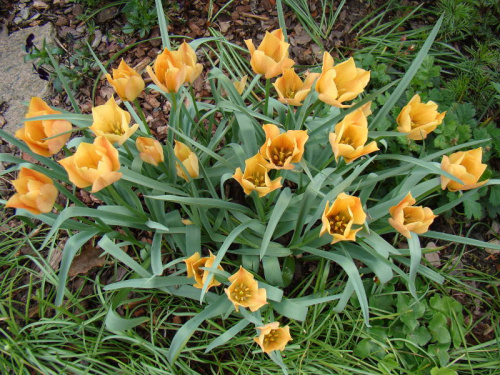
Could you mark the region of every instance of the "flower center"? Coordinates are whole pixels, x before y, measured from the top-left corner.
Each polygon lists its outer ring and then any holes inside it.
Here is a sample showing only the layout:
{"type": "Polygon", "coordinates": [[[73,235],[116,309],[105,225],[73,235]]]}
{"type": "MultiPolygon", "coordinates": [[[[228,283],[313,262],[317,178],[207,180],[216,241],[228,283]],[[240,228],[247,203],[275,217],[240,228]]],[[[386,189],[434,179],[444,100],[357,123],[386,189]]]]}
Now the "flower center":
{"type": "Polygon", "coordinates": [[[253,297],[250,289],[246,284],[242,283],[236,285],[231,294],[232,298],[237,302],[246,302],[249,298],[253,297]]]}
{"type": "Polygon", "coordinates": [[[264,336],[264,344],[270,344],[278,340],[279,336],[279,331],[280,330],[274,329],[270,331],[270,333],[264,336]]]}
{"type": "Polygon", "coordinates": [[[407,212],[404,213],[404,218],[403,225],[406,225],[417,221],[417,220],[414,216],[407,212]]]}
{"type": "Polygon", "coordinates": [[[341,145],[342,144],[344,144],[349,145],[354,147],[354,141],[350,136],[346,136],[344,137],[340,140],[341,145]]]}
{"type": "Polygon", "coordinates": [[[112,129],[112,134],[118,135],[122,135],[124,134],[124,130],[123,132],[121,124],[120,122],[114,122],[111,127],[112,129]]]}
{"type": "Polygon", "coordinates": [[[346,213],[342,212],[341,212],[339,213],[338,213],[334,216],[329,217],[330,231],[331,234],[344,234],[348,223],[349,223],[350,219],[350,218],[346,213]]]}
{"type": "Polygon", "coordinates": [[[249,182],[253,183],[256,187],[260,187],[265,186],[265,178],[264,174],[258,173],[256,173],[252,175],[254,176],[250,176],[246,178],[249,182]]]}
{"type": "Polygon", "coordinates": [[[296,91],[290,88],[291,89],[286,90],[285,94],[285,98],[288,98],[293,99],[295,97],[296,91]]]}
{"type": "Polygon", "coordinates": [[[287,158],[288,158],[292,155],[292,151],[289,150],[284,148],[279,148],[277,147],[273,149],[272,148],[271,155],[273,163],[277,166],[283,166],[287,158]]]}

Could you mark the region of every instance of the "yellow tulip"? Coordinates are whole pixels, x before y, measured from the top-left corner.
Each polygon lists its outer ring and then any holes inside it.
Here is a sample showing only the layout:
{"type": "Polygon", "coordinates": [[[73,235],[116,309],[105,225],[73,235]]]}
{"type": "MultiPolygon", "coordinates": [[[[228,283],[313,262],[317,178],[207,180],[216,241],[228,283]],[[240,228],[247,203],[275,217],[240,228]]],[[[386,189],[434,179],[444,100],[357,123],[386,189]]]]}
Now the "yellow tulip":
{"type": "Polygon", "coordinates": [[[114,88],[117,93],[123,101],[134,101],[140,94],[145,87],[145,83],[140,74],[133,69],[122,59],[119,65],[118,69],[113,69],[113,76],[106,74],[106,77],[108,81],[114,88]]]}
{"type": "Polygon", "coordinates": [[[267,124],[262,126],[266,136],[266,140],[259,153],[268,161],[271,169],[294,169],[294,165],[291,163],[299,163],[304,152],[304,147],[309,137],[307,131],[299,130],[290,130],[284,133],[280,133],[280,129],[275,124],[267,124]]]}
{"type": "Polygon", "coordinates": [[[373,141],[367,145],[366,144],[368,137],[368,125],[366,116],[371,114],[370,107],[371,102],[357,110],[345,116],[343,120],[335,126],[335,132],[329,134],[329,139],[336,161],[342,156],[347,163],[349,163],[363,155],[379,150],[375,141],[373,141]]]}
{"type": "Polygon", "coordinates": [[[448,190],[453,192],[459,190],[468,190],[479,187],[486,183],[488,180],[479,182],[479,179],[486,169],[487,165],[481,163],[482,157],[482,147],[467,151],[462,151],[454,153],[449,156],[444,155],[441,164],[441,169],[460,179],[465,184],[461,184],[450,179],[444,176],[441,176],[441,186],[444,191],[448,187],[448,190]]]}
{"type": "MultiPolygon", "coordinates": [[[[24,141],[33,152],[42,156],[49,157],[59,152],[69,139],[72,126],[70,122],[65,120],[39,120],[35,121],[26,121],[24,127],[16,131],[15,137],[24,141]]],[[[28,112],[25,117],[30,118],[45,115],[61,114],[61,112],[50,108],[40,97],[33,97],[30,102],[28,112]]]]}
{"type": "Polygon", "coordinates": [[[128,112],[121,109],[112,96],[105,104],[92,108],[93,125],[88,128],[93,131],[96,136],[103,136],[112,143],[116,142],[121,145],[138,129],[139,125],[135,123],[131,128],[129,125],[131,118],[130,114],[128,112]]]}
{"type": "Polygon", "coordinates": [[[324,51],[322,72],[317,81],[315,88],[318,93],[318,98],[322,101],[330,105],[341,108],[351,107],[348,105],[344,105],[343,102],[352,100],[362,93],[370,80],[370,72],[356,67],[354,60],[351,58],[346,61],[333,67],[334,60],[329,53],[324,51]]]}
{"type": "MultiPolygon", "coordinates": [[[[210,251],[210,256],[202,258],[198,252],[190,257],[184,260],[186,267],[188,277],[194,277],[195,281],[194,286],[195,288],[202,289],[205,282],[209,276],[209,271],[203,270],[202,271],[201,267],[211,268],[216,258],[210,251]]],[[[216,280],[214,276],[209,284],[207,290],[214,286],[219,286],[221,283],[216,280]]],[[[224,270],[220,265],[216,268],[222,271],[224,270]]]]}
{"type": "Polygon", "coordinates": [[[58,195],[58,191],[50,178],[39,172],[26,168],[22,167],[17,179],[12,181],[15,188],[16,192],[6,203],[6,207],[19,208],[27,210],[36,215],[43,213],[47,213],[51,211],[58,195]]]}
{"type": "Polygon", "coordinates": [[[421,234],[427,232],[435,217],[437,217],[429,207],[415,206],[416,200],[412,197],[411,193],[408,193],[405,198],[396,205],[391,207],[389,210],[391,217],[388,222],[400,233],[407,238],[411,238],[410,232],[421,234]]]}
{"type": "Polygon", "coordinates": [[[357,229],[352,228],[353,224],[360,225],[364,224],[366,219],[366,215],[362,207],[360,199],[358,197],[350,196],[341,192],[331,206],[329,206],[329,202],[327,202],[322,218],[322,227],[320,233],[321,236],[328,232],[333,238],[331,244],[341,241],[355,241],[355,236],[358,231],[362,229],[361,227],[357,229]]]}
{"type": "Polygon", "coordinates": [[[287,343],[292,340],[289,329],[289,326],[279,327],[279,322],[273,322],[265,325],[261,327],[257,327],[260,331],[260,336],[253,339],[261,348],[264,353],[269,353],[274,350],[278,350],[283,351],[287,343]]]}
{"type": "Polygon", "coordinates": [[[446,113],[446,111],[442,113],[437,113],[438,105],[432,101],[428,101],[427,103],[421,103],[421,97],[417,94],[412,97],[412,98],[408,104],[402,109],[396,120],[398,125],[397,130],[403,133],[408,133],[407,138],[414,140],[422,140],[426,138],[429,133],[435,130],[437,126],[441,124],[446,113]]]}
{"type": "Polygon", "coordinates": [[[68,173],[70,181],[81,189],[92,185],[92,193],[97,192],[111,184],[117,181],[122,177],[122,173],[118,172],[120,165],[118,152],[104,136],[98,136],[92,144],[83,142],[79,144],[76,151],[73,155],[58,161],[68,173]]]}
{"type": "Polygon", "coordinates": [[[146,69],[151,78],[157,86],[166,92],[171,93],[176,93],[183,84],[188,82],[191,83],[201,74],[203,68],[201,64],[197,63],[197,58],[195,52],[188,44],[184,42],[177,51],[172,51],[165,49],[157,58],[153,66],[153,70],[149,65],[146,69]]]}
{"type": "Polygon", "coordinates": [[[235,173],[232,177],[238,181],[247,195],[251,194],[255,189],[260,197],[262,197],[277,189],[281,188],[281,176],[272,181],[271,180],[268,174],[269,169],[268,164],[261,154],[257,154],[251,158],[250,158],[245,161],[245,172],[243,173],[239,167],[236,169],[235,173]]]}
{"type": "Polygon", "coordinates": [[[295,72],[293,68],[289,68],[284,71],[282,76],[278,78],[274,84],[273,84],[279,96],[279,101],[285,104],[296,106],[301,106],[303,101],[307,96],[315,80],[320,75],[317,73],[312,73],[307,76],[304,83],[295,72]]]}
{"type": "Polygon", "coordinates": [[[258,289],[258,283],[252,274],[240,266],[239,271],[227,279],[232,283],[229,287],[224,289],[228,297],[228,298],[233,304],[237,313],[239,310],[239,306],[249,308],[252,312],[256,311],[267,303],[266,299],[267,299],[266,289],[262,288],[258,289]]]}
{"type": "Polygon", "coordinates": [[[136,140],[136,147],[140,153],[139,155],[141,159],[145,162],[153,165],[157,167],[159,163],[164,161],[164,156],[163,149],[159,141],[155,139],[146,137],[138,137],[136,140]]]}
{"type": "Polygon", "coordinates": [[[256,49],[251,39],[245,41],[251,55],[251,65],[255,73],[264,75],[266,79],[269,79],[277,76],[282,73],[283,70],[290,68],[294,65],[294,61],[288,58],[288,50],[289,44],[284,41],[284,36],[281,29],[277,29],[270,33],[266,31],[265,36],[258,48],[256,49]]]}
{"type": "MultiPolygon", "coordinates": [[[[174,154],[178,158],[189,174],[190,178],[197,178],[199,175],[199,168],[198,159],[196,155],[188,146],[181,142],[175,140],[174,154]]],[[[178,162],[176,162],[176,171],[178,176],[189,182],[189,179],[186,175],[184,171],[178,162]]]]}

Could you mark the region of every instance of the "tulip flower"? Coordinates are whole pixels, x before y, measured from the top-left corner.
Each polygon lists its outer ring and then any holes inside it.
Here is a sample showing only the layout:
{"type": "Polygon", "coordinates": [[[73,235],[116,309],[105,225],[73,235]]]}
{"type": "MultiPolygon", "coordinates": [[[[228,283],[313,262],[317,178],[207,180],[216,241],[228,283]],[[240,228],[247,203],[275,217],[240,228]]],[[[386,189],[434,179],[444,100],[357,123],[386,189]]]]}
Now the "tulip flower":
{"type": "Polygon", "coordinates": [[[7,202],[5,206],[8,207],[25,209],[36,215],[43,213],[47,213],[51,211],[58,195],[58,191],[50,178],[39,172],[26,168],[22,167],[17,179],[12,181],[15,188],[16,192],[7,202]]]}
{"type": "Polygon", "coordinates": [[[239,306],[249,308],[252,312],[256,311],[267,303],[266,289],[262,288],[258,289],[258,284],[253,275],[241,266],[240,267],[239,271],[227,279],[231,282],[230,287],[225,289],[228,298],[233,304],[237,313],[239,310],[239,306]]]}
{"type": "Polygon", "coordinates": [[[273,84],[279,96],[279,101],[285,104],[296,106],[301,106],[303,101],[307,96],[315,80],[320,75],[317,73],[312,73],[307,76],[304,83],[295,72],[293,68],[285,69],[282,76],[278,78],[274,84],[273,84]]]}
{"type": "Polygon", "coordinates": [[[442,113],[437,113],[438,105],[432,101],[428,101],[427,103],[421,103],[421,97],[416,93],[409,102],[401,111],[396,120],[398,125],[397,130],[403,133],[408,133],[407,138],[414,140],[422,140],[426,138],[429,133],[435,130],[437,126],[441,124],[446,113],[446,111],[442,113]]]}
{"type": "Polygon", "coordinates": [[[131,128],[129,125],[131,118],[130,114],[126,111],[120,108],[112,96],[105,104],[92,108],[93,125],[88,128],[91,130],[98,136],[103,136],[112,143],[116,142],[121,145],[138,129],[139,125],[135,123],[131,128]]]}
{"type": "Polygon", "coordinates": [[[343,120],[335,126],[335,132],[329,134],[329,139],[336,161],[342,156],[347,163],[349,163],[363,155],[379,150],[375,141],[373,141],[367,145],[368,133],[367,115],[371,114],[370,108],[371,101],[361,108],[345,116],[343,120]]]}
{"type": "Polygon", "coordinates": [[[123,101],[134,101],[140,94],[145,87],[145,83],[140,74],[133,69],[122,59],[119,65],[118,69],[113,69],[113,76],[106,74],[106,77],[108,81],[114,88],[117,93],[123,101]]]}
{"type": "Polygon", "coordinates": [[[355,241],[355,236],[358,231],[362,229],[361,227],[357,229],[352,228],[353,224],[360,225],[364,224],[366,219],[366,215],[362,207],[360,199],[358,197],[350,196],[341,192],[331,206],[329,206],[329,202],[327,202],[322,218],[322,227],[320,233],[321,236],[328,232],[333,238],[331,244],[341,241],[355,241]]]}
{"type": "Polygon", "coordinates": [[[370,72],[356,67],[353,59],[351,58],[346,61],[333,67],[334,60],[329,53],[324,51],[322,72],[317,81],[315,88],[319,95],[318,98],[322,101],[330,105],[341,108],[351,107],[348,105],[344,105],[343,102],[352,100],[362,93],[370,79],[370,72]]]}
{"type": "Polygon", "coordinates": [[[294,61],[288,58],[288,50],[289,44],[284,41],[284,36],[281,28],[270,32],[266,32],[265,36],[258,48],[256,50],[252,40],[244,40],[251,55],[251,61],[250,61],[253,71],[257,74],[265,75],[266,80],[277,76],[282,73],[283,70],[290,68],[294,65],[294,61]]]}
{"type": "Polygon", "coordinates": [[[299,163],[304,152],[304,146],[308,139],[307,131],[299,130],[290,130],[281,134],[279,128],[273,124],[267,124],[262,126],[266,136],[266,140],[259,153],[269,162],[271,169],[294,169],[293,163],[299,163]]]}
{"type": "Polygon", "coordinates": [[[258,193],[259,197],[262,197],[277,189],[281,188],[281,177],[276,178],[275,180],[271,180],[268,174],[269,169],[268,164],[261,154],[257,154],[251,158],[250,158],[245,161],[245,169],[244,174],[239,167],[236,169],[235,173],[232,177],[238,181],[247,195],[251,194],[254,190],[258,193]]]}
{"type": "MultiPolygon", "coordinates": [[[[188,277],[194,277],[195,281],[194,288],[202,289],[205,282],[209,276],[209,271],[203,270],[202,271],[201,267],[211,268],[215,260],[215,256],[210,252],[210,256],[202,258],[198,252],[190,257],[184,260],[186,267],[188,277]]],[[[209,284],[207,290],[214,286],[218,286],[222,283],[216,281],[215,277],[213,277],[209,284]]],[[[223,269],[220,265],[216,268],[223,271],[223,269]]]]}
{"type": "Polygon", "coordinates": [[[157,58],[153,66],[153,70],[149,65],[146,69],[151,78],[157,86],[166,92],[171,93],[176,93],[183,84],[188,82],[191,83],[201,74],[203,68],[201,64],[197,63],[197,58],[195,52],[188,44],[184,42],[177,51],[172,51],[165,49],[157,58]]]}
{"type": "MultiPolygon", "coordinates": [[[[197,178],[199,175],[199,170],[198,159],[196,155],[188,146],[181,142],[175,140],[174,154],[178,158],[189,174],[190,178],[197,178]]],[[[176,171],[178,176],[188,181],[190,180],[186,175],[184,171],[178,162],[176,164],[176,171]]]]}
{"type": "Polygon", "coordinates": [[[111,184],[117,181],[122,177],[122,173],[118,172],[120,165],[118,156],[118,152],[104,136],[97,136],[92,144],[83,142],[79,144],[74,155],[70,156],[59,161],[68,173],[70,181],[78,187],[82,189],[92,185],[92,193],[97,192],[111,184]]]}
{"type": "MultiPolygon", "coordinates": [[[[59,152],[70,138],[72,126],[70,122],[65,120],[38,120],[34,121],[26,121],[23,128],[16,130],[15,137],[25,142],[32,152],[42,156],[49,157],[59,152]]],[[[50,108],[40,97],[33,97],[30,102],[28,112],[25,117],[30,118],[46,115],[62,114],[61,112],[50,108]]]]}
{"type": "Polygon", "coordinates": [[[391,217],[388,222],[400,233],[407,238],[411,238],[410,232],[421,234],[427,232],[435,217],[437,217],[429,207],[415,206],[416,200],[412,197],[411,193],[408,193],[405,198],[396,205],[391,207],[389,210],[391,217]]]}
{"type": "Polygon", "coordinates": [[[479,187],[486,183],[487,181],[478,182],[480,177],[486,169],[487,165],[481,163],[482,157],[482,147],[467,151],[462,151],[454,153],[449,156],[444,155],[441,164],[441,169],[460,179],[464,184],[456,182],[445,176],[441,175],[441,186],[444,191],[448,187],[448,190],[453,192],[459,190],[468,190],[479,187]]]}
{"type": "Polygon", "coordinates": [[[164,161],[164,156],[163,149],[159,141],[155,139],[146,137],[138,137],[136,140],[136,147],[140,153],[139,155],[141,159],[145,162],[153,165],[157,167],[159,163],[164,161]]]}
{"type": "Polygon", "coordinates": [[[239,94],[242,95],[246,85],[248,77],[247,75],[244,75],[240,81],[235,81],[233,82],[234,86],[239,94]]]}
{"type": "Polygon", "coordinates": [[[279,322],[273,322],[265,325],[261,327],[256,327],[261,331],[259,337],[254,338],[254,340],[261,348],[264,353],[269,353],[274,350],[278,350],[283,351],[287,343],[292,340],[289,329],[289,326],[279,327],[279,322]]]}

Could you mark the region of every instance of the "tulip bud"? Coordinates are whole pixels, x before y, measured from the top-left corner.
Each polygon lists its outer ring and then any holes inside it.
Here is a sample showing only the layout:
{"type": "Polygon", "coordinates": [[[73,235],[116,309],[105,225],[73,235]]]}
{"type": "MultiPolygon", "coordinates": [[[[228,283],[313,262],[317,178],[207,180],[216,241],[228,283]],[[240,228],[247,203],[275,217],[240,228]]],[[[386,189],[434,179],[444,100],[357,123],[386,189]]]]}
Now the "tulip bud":
{"type": "Polygon", "coordinates": [[[157,167],[159,163],[164,161],[164,156],[163,149],[159,141],[152,138],[142,137],[138,137],[136,140],[136,147],[140,153],[139,155],[141,159],[145,162],[153,165],[157,167]]]}
{"type": "MultiPolygon", "coordinates": [[[[15,137],[24,141],[33,152],[42,156],[48,157],[59,152],[69,139],[72,126],[70,122],[65,120],[38,120],[36,121],[26,121],[24,127],[20,129],[15,133],[15,137]]],[[[46,115],[61,114],[61,112],[51,109],[40,97],[33,97],[30,102],[28,112],[25,117],[29,118],[46,115]]]]}
{"type": "Polygon", "coordinates": [[[289,44],[284,41],[284,36],[281,28],[270,32],[266,32],[265,36],[258,48],[256,50],[252,40],[244,40],[251,54],[251,61],[250,61],[252,68],[255,73],[264,75],[266,79],[269,79],[277,76],[282,73],[283,70],[290,68],[294,65],[294,61],[288,58],[288,52],[289,44]]]}
{"type": "Polygon", "coordinates": [[[426,138],[429,133],[435,130],[437,126],[441,124],[446,113],[447,112],[439,113],[437,111],[438,105],[432,101],[425,103],[421,103],[420,95],[416,94],[412,98],[408,104],[402,109],[396,120],[399,126],[397,128],[398,132],[407,133],[407,138],[414,140],[422,140],[426,138]]]}
{"type": "Polygon", "coordinates": [[[51,211],[57,198],[58,192],[51,179],[43,174],[39,172],[26,168],[22,167],[17,179],[12,181],[17,193],[12,196],[6,203],[6,207],[19,208],[27,210],[36,215],[43,213],[47,213],[51,211]]]}
{"type": "Polygon", "coordinates": [[[464,184],[456,182],[445,176],[441,176],[441,186],[443,190],[447,188],[453,192],[459,190],[468,190],[479,187],[486,183],[487,181],[478,182],[481,176],[487,168],[487,165],[481,163],[482,157],[482,147],[467,151],[462,151],[454,153],[449,156],[444,155],[441,164],[441,169],[451,174],[461,180],[464,184]]]}
{"type": "MultiPolygon", "coordinates": [[[[198,159],[196,155],[188,146],[181,142],[175,140],[174,154],[178,158],[189,174],[190,178],[197,178],[199,175],[199,170],[198,159]]],[[[186,175],[183,169],[177,161],[176,166],[176,171],[178,176],[188,181],[190,180],[186,175]]]]}
{"type": "Polygon", "coordinates": [[[124,60],[122,59],[119,65],[118,69],[113,69],[113,77],[107,73],[106,77],[108,81],[114,88],[117,93],[123,101],[134,101],[141,93],[145,86],[144,80],[142,78],[136,71],[126,64],[124,60]]]}
{"type": "Polygon", "coordinates": [[[407,238],[411,238],[410,232],[421,234],[427,232],[435,217],[437,217],[429,207],[415,206],[416,201],[409,192],[404,199],[395,206],[392,206],[389,210],[391,217],[388,222],[400,233],[407,238]]]}

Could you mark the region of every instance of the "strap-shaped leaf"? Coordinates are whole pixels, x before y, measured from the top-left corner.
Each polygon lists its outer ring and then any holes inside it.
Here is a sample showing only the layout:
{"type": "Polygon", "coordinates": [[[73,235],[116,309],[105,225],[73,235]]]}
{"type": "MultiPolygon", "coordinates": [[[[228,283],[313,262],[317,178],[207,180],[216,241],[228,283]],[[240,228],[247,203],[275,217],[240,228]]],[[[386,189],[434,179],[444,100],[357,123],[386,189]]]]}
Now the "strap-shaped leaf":
{"type": "Polygon", "coordinates": [[[173,339],[168,352],[167,357],[170,363],[174,363],[192,335],[204,321],[226,312],[232,305],[225,294],[218,297],[214,302],[206,306],[206,308],[188,321],[178,330],[173,339]]]}
{"type": "Polygon", "coordinates": [[[289,188],[285,188],[282,192],[273,210],[271,215],[265,232],[262,241],[260,249],[260,260],[264,257],[268,249],[268,246],[274,232],[282,216],[289,204],[292,197],[291,192],[289,188]]]}

